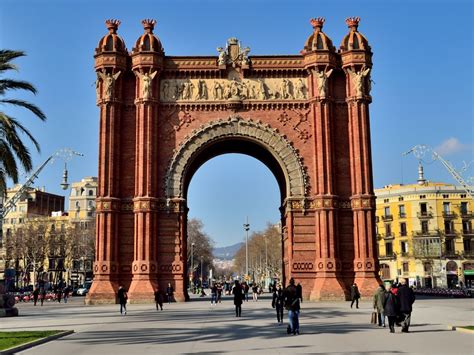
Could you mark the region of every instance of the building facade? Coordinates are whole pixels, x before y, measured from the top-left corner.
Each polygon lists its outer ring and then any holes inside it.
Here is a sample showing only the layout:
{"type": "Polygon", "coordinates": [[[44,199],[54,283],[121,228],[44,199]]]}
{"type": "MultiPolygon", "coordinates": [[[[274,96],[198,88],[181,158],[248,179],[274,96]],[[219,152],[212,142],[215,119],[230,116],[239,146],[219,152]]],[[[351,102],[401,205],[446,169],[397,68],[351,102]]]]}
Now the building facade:
{"type": "Polygon", "coordinates": [[[434,183],[420,179],[418,184],[404,185],[391,185],[375,190],[377,201],[376,219],[377,229],[378,253],[381,278],[386,281],[392,281],[402,277],[408,278],[411,285],[422,287],[456,287],[461,280],[466,286],[474,287],[474,233],[472,227],[472,223],[474,216],[474,201],[461,187],[443,183],[434,183]]]}
{"type": "Polygon", "coordinates": [[[171,283],[175,290],[175,298],[180,301],[188,298],[186,256],[187,190],[192,177],[202,164],[220,154],[241,153],[253,156],[268,166],[277,179],[281,194],[281,216],[284,283],[292,276],[302,283],[305,299],[341,299],[347,296],[350,285],[356,281],[365,294],[372,294],[378,284],[375,231],[375,197],[373,192],[369,114],[372,54],[368,41],[358,30],[359,18],[349,18],[345,21],[349,29],[338,50],[322,30],[324,18],[311,19],[313,29],[298,54],[275,56],[249,56],[250,48],[241,46],[239,39],[230,38],[215,56],[166,56],[161,42],[154,32],[155,20],[142,20],[144,30],[129,53],[117,32],[120,20],[105,21],[109,32],[100,41],[95,51],[96,87],[97,103],[100,109],[99,173],[97,207],[97,242],[93,284],[87,298],[90,303],[115,302],[118,284],[127,287],[130,302],[152,302],[155,288],[171,283]]]}

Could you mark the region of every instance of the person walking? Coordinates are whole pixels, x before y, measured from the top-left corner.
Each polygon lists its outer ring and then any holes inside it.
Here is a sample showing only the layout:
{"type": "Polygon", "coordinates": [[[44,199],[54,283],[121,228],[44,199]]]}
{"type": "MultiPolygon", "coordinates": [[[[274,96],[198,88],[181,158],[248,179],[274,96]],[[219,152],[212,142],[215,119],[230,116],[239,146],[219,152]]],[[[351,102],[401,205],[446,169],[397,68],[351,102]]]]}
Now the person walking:
{"type": "Polygon", "coordinates": [[[279,325],[283,324],[283,316],[284,300],[284,296],[281,284],[279,284],[277,289],[273,292],[272,307],[276,309],[277,317],[277,321],[279,325]]]}
{"type": "Polygon", "coordinates": [[[402,333],[408,333],[411,320],[412,306],[415,301],[415,296],[413,290],[408,286],[405,278],[401,278],[400,285],[398,289],[397,296],[400,306],[400,310],[402,325],[402,333]]]}
{"type": "Polygon", "coordinates": [[[33,296],[34,306],[36,306],[40,292],[40,291],[39,287],[36,287],[33,292],[33,296]]]}
{"type": "Polygon", "coordinates": [[[211,306],[215,306],[217,302],[217,293],[218,291],[217,286],[215,283],[211,288],[211,306]]]}
{"type": "Polygon", "coordinates": [[[122,285],[120,285],[117,293],[117,297],[119,301],[120,307],[120,313],[126,315],[127,313],[126,305],[128,297],[126,290],[124,289],[122,285]]]}
{"type": "Polygon", "coordinates": [[[174,290],[171,284],[172,283],[168,283],[168,285],[166,291],[167,299],[170,305],[173,300],[173,296],[174,290]]]}
{"type": "Polygon", "coordinates": [[[220,282],[217,286],[217,303],[221,303],[222,294],[223,292],[223,287],[221,283],[220,282]]]}
{"type": "Polygon", "coordinates": [[[248,284],[247,283],[246,281],[244,284],[243,290],[244,288],[244,294],[246,302],[248,302],[249,298],[248,293],[249,295],[249,289],[250,289],[248,284]]]}
{"type": "Polygon", "coordinates": [[[289,325],[287,330],[288,334],[292,334],[294,335],[299,334],[299,322],[300,304],[300,300],[297,293],[297,289],[295,285],[295,280],[291,277],[289,286],[284,291],[285,306],[288,311],[289,325]]]}
{"type": "Polygon", "coordinates": [[[395,333],[395,322],[397,318],[399,306],[398,302],[398,298],[394,294],[392,291],[392,286],[387,286],[387,292],[385,293],[384,300],[384,315],[387,316],[389,323],[390,333],[395,333]]]}
{"type": "Polygon", "coordinates": [[[356,304],[356,308],[360,308],[358,306],[360,297],[360,293],[358,287],[356,283],[353,283],[353,284],[350,289],[351,295],[351,308],[353,308],[354,301],[356,304]]]}
{"type": "Polygon", "coordinates": [[[303,302],[302,291],[302,286],[299,282],[296,287],[297,291],[297,295],[300,300],[301,304],[303,302]]]}
{"type": "Polygon", "coordinates": [[[258,285],[254,283],[252,287],[253,300],[256,301],[258,301],[258,285]]]}
{"type": "Polygon", "coordinates": [[[46,288],[44,287],[40,289],[41,301],[41,306],[43,306],[44,301],[46,297],[46,288]]]}
{"type": "Polygon", "coordinates": [[[156,306],[156,310],[160,309],[162,312],[163,308],[163,297],[159,287],[159,285],[158,285],[154,293],[154,297],[156,306]]]}
{"type": "Polygon", "coordinates": [[[382,326],[385,327],[384,303],[385,299],[385,289],[384,285],[380,285],[377,289],[373,297],[373,305],[374,309],[377,313],[378,321],[378,326],[382,326]]]}
{"type": "Polygon", "coordinates": [[[66,285],[63,290],[63,297],[64,303],[67,303],[69,295],[69,287],[66,283],[66,285]]]}
{"type": "Polygon", "coordinates": [[[236,317],[241,317],[241,312],[242,308],[241,308],[244,296],[243,290],[238,280],[235,280],[234,287],[233,285],[232,293],[234,297],[234,301],[236,317]]]}

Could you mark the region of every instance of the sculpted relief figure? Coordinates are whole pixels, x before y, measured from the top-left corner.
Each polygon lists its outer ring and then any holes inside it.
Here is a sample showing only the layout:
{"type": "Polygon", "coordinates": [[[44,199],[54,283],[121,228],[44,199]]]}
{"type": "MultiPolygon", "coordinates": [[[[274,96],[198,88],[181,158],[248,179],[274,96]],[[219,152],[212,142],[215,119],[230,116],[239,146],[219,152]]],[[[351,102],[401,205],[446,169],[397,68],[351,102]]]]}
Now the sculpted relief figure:
{"type": "Polygon", "coordinates": [[[332,74],[333,70],[333,69],[328,70],[326,69],[321,71],[315,70],[314,72],[316,76],[318,90],[319,96],[324,99],[327,95],[328,79],[331,74],[332,74]]]}
{"type": "Polygon", "coordinates": [[[258,89],[257,91],[258,95],[258,99],[263,100],[269,99],[268,88],[262,79],[258,79],[258,89]]]}
{"type": "MultiPolygon", "coordinates": [[[[350,75],[351,81],[354,85],[356,93],[356,97],[360,98],[364,95],[365,79],[369,74],[370,72],[370,68],[366,68],[364,67],[358,72],[349,68],[347,71],[350,75]]],[[[367,93],[368,95],[371,87],[369,83],[368,91],[367,93]]],[[[370,80],[370,76],[368,79],[370,80]]]]}
{"type": "Polygon", "coordinates": [[[241,52],[241,58],[242,64],[247,65],[251,62],[250,61],[248,57],[248,53],[250,52],[250,48],[249,47],[245,47],[241,52]]]}
{"type": "Polygon", "coordinates": [[[218,57],[218,64],[219,66],[224,65],[226,65],[227,61],[227,54],[225,49],[221,47],[218,47],[217,50],[219,54],[218,57]]]}
{"type": "Polygon", "coordinates": [[[292,83],[287,79],[283,79],[280,85],[280,96],[283,100],[284,99],[292,98],[291,91],[291,85],[292,83]]]}
{"type": "Polygon", "coordinates": [[[191,100],[194,86],[190,81],[186,81],[183,85],[182,90],[182,99],[185,100],[191,100]]]}
{"type": "Polygon", "coordinates": [[[230,84],[230,91],[232,98],[240,98],[241,90],[241,86],[239,82],[234,78],[233,78],[230,84]]]}
{"type": "Polygon", "coordinates": [[[140,83],[141,93],[141,98],[146,99],[147,99],[151,98],[152,94],[152,82],[157,73],[156,71],[155,71],[151,73],[141,73],[137,71],[135,74],[139,79],[140,83]]]}
{"type": "Polygon", "coordinates": [[[199,80],[198,83],[198,91],[196,99],[199,100],[207,100],[208,98],[208,90],[206,82],[203,80],[199,80]]]}
{"type": "Polygon", "coordinates": [[[119,70],[118,72],[114,74],[110,73],[98,72],[99,77],[102,79],[104,85],[105,97],[106,100],[112,100],[114,97],[114,93],[115,81],[117,80],[121,73],[119,70]]]}
{"type": "Polygon", "coordinates": [[[169,81],[165,80],[162,85],[162,92],[161,96],[164,101],[168,101],[170,98],[170,93],[171,91],[169,81]]]}
{"type": "Polygon", "coordinates": [[[221,84],[216,80],[213,84],[213,90],[212,88],[213,94],[213,99],[216,100],[222,100],[223,98],[223,88],[221,84]]]}
{"type": "Polygon", "coordinates": [[[300,77],[296,83],[296,87],[295,85],[296,91],[296,96],[295,94],[296,99],[305,99],[306,97],[306,87],[302,79],[300,77]]]}

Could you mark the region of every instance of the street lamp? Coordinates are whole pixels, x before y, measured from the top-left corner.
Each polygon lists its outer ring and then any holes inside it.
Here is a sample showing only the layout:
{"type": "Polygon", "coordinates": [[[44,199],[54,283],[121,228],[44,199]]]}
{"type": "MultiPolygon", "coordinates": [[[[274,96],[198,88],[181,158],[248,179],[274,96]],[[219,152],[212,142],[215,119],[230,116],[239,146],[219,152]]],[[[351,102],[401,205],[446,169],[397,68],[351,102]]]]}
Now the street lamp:
{"type": "Polygon", "coordinates": [[[247,223],[243,224],[244,229],[246,232],[246,276],[248,276],[248,232],[250,228],[249,229],[250,224],[248,222],[248,215],[247,217],[246,222],[247,223]]]}
{"type": "Polygon", "coordinates": [[[201,255],[201,288],[203,288],[203,258],[201,255]]]}
{"type": "Polygon", "coordinates": [[[191,290],[194,291],[194,259],[193,261],[194,254],[194,250],[195,242],[191,243],[191,290]]]}

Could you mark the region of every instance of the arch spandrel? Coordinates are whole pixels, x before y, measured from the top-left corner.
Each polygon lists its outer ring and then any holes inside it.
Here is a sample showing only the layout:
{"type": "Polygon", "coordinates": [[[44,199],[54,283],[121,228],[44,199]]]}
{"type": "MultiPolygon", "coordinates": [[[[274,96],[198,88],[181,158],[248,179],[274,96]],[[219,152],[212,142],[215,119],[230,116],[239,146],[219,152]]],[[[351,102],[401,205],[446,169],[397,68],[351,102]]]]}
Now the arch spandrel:
{"type": "Polygon", "coordinates": [[[167,170],[165,185],[165,194],[167,198],[184,198],[185,180],[188,167],[201,151],[214,142],[222,140],[239,138],[251,141],[268,150],[278,163],[285,177],[286,191],[286,198],[305,198],[308,191],[308,180],[302,160],[297,151],[286,138],[268,125],[250,119],[246,120],[239,116],[233,116],[225,120],[212,121],[196,130],[182,142],[173,156],[167,170]]]}

